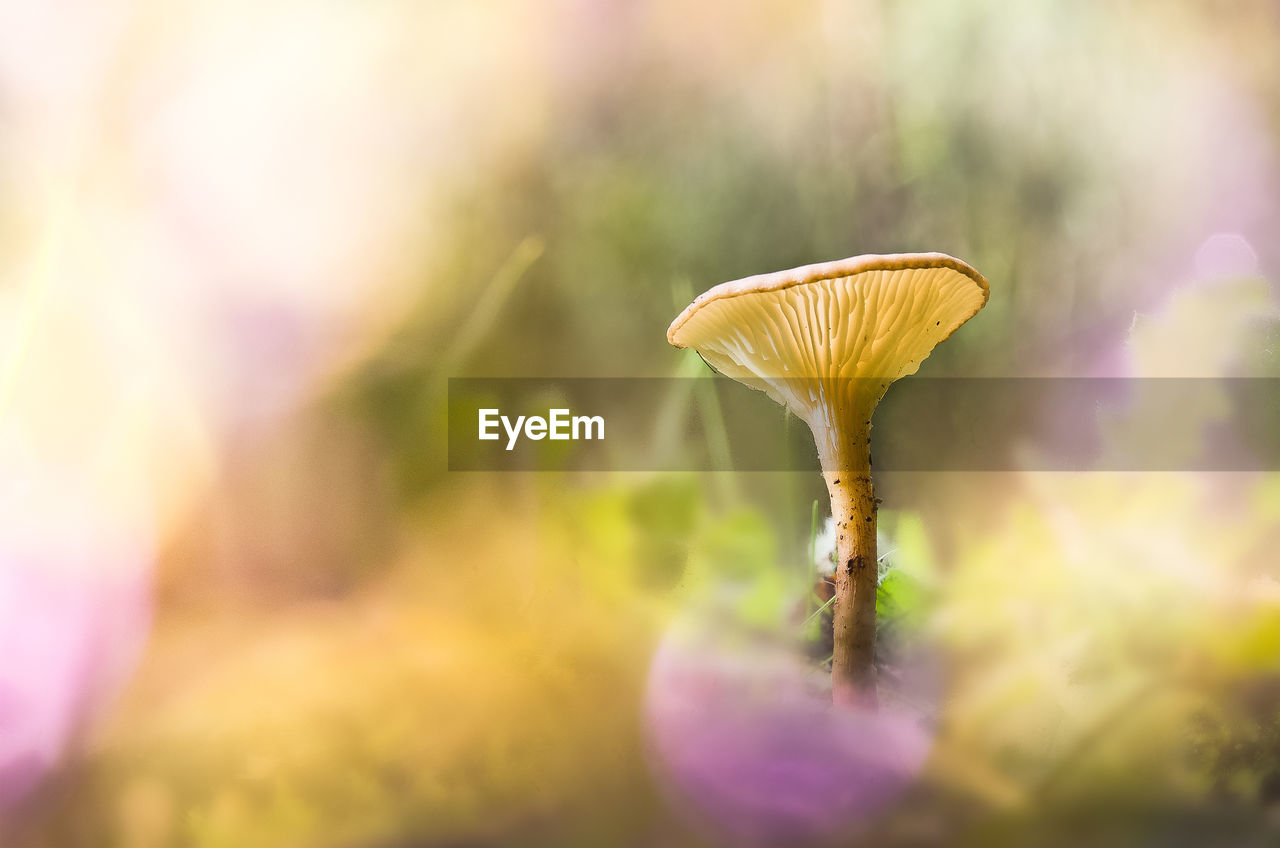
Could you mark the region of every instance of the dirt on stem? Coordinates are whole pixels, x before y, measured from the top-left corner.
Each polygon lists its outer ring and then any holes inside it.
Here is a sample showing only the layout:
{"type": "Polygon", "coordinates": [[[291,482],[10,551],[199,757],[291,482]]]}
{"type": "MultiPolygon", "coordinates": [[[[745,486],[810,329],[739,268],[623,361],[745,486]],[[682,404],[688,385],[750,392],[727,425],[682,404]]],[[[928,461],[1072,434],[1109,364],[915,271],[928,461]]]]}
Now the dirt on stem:
{"type": "Polygon", "coordinates": [[[875,663],[877,574],[877,507],[870,472],[869,444],[865,436],[851,440],[841,468],[824,472],[837,531],[833,632],[834,644],[832,667],[833,702],[838,705],[876,711],[878,704],[875,663]]]}

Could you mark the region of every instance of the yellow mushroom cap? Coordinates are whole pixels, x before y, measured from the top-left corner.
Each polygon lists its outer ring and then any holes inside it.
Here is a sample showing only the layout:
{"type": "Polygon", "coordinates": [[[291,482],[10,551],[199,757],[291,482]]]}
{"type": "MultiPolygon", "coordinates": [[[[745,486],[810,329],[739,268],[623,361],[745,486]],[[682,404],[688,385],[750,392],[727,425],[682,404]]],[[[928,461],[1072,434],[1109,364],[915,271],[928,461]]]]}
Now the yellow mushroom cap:
{"type": "Polygon", "coordinates": [[[695,299],[671,324],[667,338],[673,345],[695,349],[715,370],[764,392],[811,425],[825,468],[855,416],[868,419],[891,382],[914,373],[931,351],[984,306],[990,294],[986,279],[966,263],[941,253],[866,255],[745,278],[715,286],[695,299]],[[820,431],[830,434],[825,446],[820,431]]]}

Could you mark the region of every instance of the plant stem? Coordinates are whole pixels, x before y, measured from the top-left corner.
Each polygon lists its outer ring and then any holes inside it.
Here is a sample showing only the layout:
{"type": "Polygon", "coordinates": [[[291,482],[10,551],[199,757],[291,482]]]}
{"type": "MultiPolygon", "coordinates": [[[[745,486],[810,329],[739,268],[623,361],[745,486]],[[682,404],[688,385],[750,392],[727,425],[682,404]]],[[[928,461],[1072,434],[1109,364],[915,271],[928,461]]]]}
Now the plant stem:
{"type": "Polygon", "coordinates": [[[845,446],[836,468],[824,469],[837,534],[833,628],[834,647],[832,669],[833,698],[834,704],[875,710],[878,704],[875,665],[877,569],[877,509],[870,473],[869,426],[866,432],[857,433],[845,446]]]}

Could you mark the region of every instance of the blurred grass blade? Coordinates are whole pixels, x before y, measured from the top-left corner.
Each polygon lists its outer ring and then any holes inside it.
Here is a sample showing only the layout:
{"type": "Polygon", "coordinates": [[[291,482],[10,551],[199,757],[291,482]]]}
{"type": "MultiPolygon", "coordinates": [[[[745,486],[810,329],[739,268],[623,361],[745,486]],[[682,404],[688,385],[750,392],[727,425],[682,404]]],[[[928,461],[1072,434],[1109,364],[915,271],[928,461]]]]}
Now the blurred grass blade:
{"type": "Polygon", "coordinates": [[[697,384],[695,380],[704,369],[703,363],[695,355],[685,355],[675,370],[676,380],[672,381],[671,387],[666,393],[656,419],[650,450],[652,461],[657,468],[673,468],[688,458],[680,454],[685,441],[681,428],[689,415],[693,400],[693,391],[697,384]]]}
{"type": "Polygon", "coordinates": [[[709,379],[700,381],[696,402],[705,431],[711,467],[719,473],[715,474],[716,485],[726,504],[736,502],[738,498],[738,475],[727,473],[733,471],[731,454],[723,412],[716,390],[716,381],[709,379]]]}
{"type": "Polygon", "coordinates": [[[816,555],[816,545],[819,523],[819,510],[820,504],[818,499],[813,499],[811,509],[811,522],[808,549],[808,569],[809,577],[808,584],[812,594],[813,587],[817,585],[818,575],[816,555]]]}
{"type": "Polygon", "coordinates": [[[531,266],[541,257],[545,250],[545,241],[539,236],[529,236],[522,240],[498,269],[468,317],[462,324],[442,360],[447,372],[451,372],[471,354],[492,329],[503,307],[531,266]]]}

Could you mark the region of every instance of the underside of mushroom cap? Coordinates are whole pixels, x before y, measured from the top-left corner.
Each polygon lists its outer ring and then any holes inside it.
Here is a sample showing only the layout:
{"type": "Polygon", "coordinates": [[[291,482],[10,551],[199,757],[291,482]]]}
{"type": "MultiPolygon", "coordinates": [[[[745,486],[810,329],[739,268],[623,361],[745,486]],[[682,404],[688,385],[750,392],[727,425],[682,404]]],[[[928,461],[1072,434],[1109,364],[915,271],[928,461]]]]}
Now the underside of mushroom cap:
{"type": "MultiPolygon", "coordinates": [[[[980,310],[989,298],[989,285],[978,272],[964,262],[942,253],[861,256],[723,283],[702,294],[674,320],[667,335],[673,345],[695,349],[717,371],[765,392],[807,422],[817,438],[821,428],[839,432],[856,416],[868,419],[890,383],[915,372],[934,347],[980,310]]],[[[820,455],[837,450],[818,441],[820,455]]]]}

